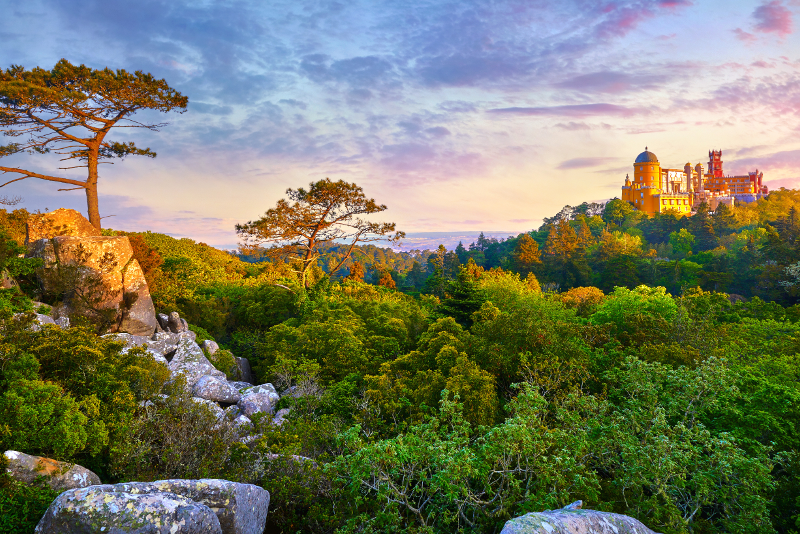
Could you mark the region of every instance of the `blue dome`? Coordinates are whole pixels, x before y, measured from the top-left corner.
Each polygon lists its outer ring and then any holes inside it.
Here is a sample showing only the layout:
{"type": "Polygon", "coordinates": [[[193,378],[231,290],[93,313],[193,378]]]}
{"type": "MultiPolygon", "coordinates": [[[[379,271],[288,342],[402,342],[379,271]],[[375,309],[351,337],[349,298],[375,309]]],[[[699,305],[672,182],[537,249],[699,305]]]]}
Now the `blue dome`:
{"type": "Polygon", "coordinates": [[[658,163],[657,156],[653,153],[646,150],[638,155],[634,163],[658,163]]]}

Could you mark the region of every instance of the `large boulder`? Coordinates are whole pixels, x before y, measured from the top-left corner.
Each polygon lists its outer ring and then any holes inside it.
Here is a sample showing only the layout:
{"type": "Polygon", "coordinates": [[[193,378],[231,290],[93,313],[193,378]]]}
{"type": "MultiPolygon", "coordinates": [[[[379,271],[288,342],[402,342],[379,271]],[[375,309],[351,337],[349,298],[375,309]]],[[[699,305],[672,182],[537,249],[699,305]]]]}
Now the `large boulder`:
{"type": "Polygon", "coordinates": [[[83,237],[100,236],[101,232],[76,210],[62,208],[48,213],[31,215],[28,219],[26,225],[26,235],[25,244],[29,245],[40,239],[51,238],[57,236],[74,236],[83,237]]]}
{"type": "Polygon", "coordinates": [[[629,516],[580,508],[581,503],[579,501],[561,509],[542,512],[534,512],[509,520],[502,529],[501,534],[647,534],[657,534],[639,521],[629,516]]]}
{"type": "Polygon", "coordinates": [[[96,485],[102,483],[97,475],[88,469],[78,465],[30,455],[10,450],[4,453],[7,465],[6,469],[12,478],[30,486],[40,477],[44,477],[43,481],[53,490],[62,491],[96,485]]]}
{"type": "Polygon", "coordinates": [[[130,493],[109,485],[100,485],[81,489],[67,491],[58,496],[51,504],[35,529],[35,534],[62,534],[66,533],[101,534],[223,534],[218,517],[210,507],[179,495],[168,493],[155,493],[144,495],[130,493]]]}
{"type": "Polygon", "coordinates": [[[244,394],[237,405],[246,417],[252,418],[255,413],[272,413],[275,405],[277,402],[267,393],[251,393],[247,394],[244,394]]]}
{"type": "Polygon", "coordinates": [[[227,382],[224,378],[221,380],[216,377],[207,375],[200,378],[194,386],[193,391],[194,396],[213,401],[230,404],[234,404],[238,402],[242,396],[238,390],[227,382]]]}
{"type": "Polygon", "coordinates": [[[123,281],[123,304],[125,309],[119,327],[119,331],[135,334],[149,335],[156,331],[158,324],[155,313],[155,309],[144,274],[137,260],[133,259],[122,271],[123,281]]]}
{"type": "Polygon", "coordinates": [[[169,363],[169,368],[174,377],[180,375],[185,377],[187,387],[191,391],[200,379],[207,375],[217,378],[224,382],[226,379],[226,375],[214,367],[205,356],[201,348],[195,343],[189,339],[183,339],[179,343],[169,363]]]}
{"type": "Polygon", "coordinates": [[[37,527],[37,533],[64,532],[125,532],[148,533],[186,532],[236,534],[261,534],[264,530],[270,497],[267,491],[257,486],[214,479],[195,480],[165,480],[148,483],[138,482],[98,486],[64,493],[52,504],[37,527]],[[82,523],[74,523],[78,518],[90,518],[82,523]],[[78,499],[84,499],[88,502],[82,505],[78,499]]]}
{"type": "Polygon", "coordinates": [[[71,314],[102,313],[108,315],[113,331],[123,331],[138,335],[153,335],[158,324],[147,284],[137,260],[133,258],[133,252],[127,236],[83,236],[59,235],[40,239],[29,245],[28,256],[41,258],[45,265],[38,271],[45,292],[66,293],[72,296],[64,306],[58,307],[61,313],[71,314]]]}

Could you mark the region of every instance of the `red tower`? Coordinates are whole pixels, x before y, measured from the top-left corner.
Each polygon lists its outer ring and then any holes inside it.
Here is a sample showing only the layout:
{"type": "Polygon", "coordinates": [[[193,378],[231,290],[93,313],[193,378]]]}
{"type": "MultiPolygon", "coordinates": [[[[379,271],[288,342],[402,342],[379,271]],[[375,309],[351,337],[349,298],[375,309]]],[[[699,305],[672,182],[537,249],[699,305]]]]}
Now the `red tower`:
{"type": "Polygon", "coordinates": [[[721,159],[722,150],[717,151],[713,150],[709,152],[709,161],[708,174],[712,177],[723,177],[723,172],[722,168],[723,162],[721,159]]]}

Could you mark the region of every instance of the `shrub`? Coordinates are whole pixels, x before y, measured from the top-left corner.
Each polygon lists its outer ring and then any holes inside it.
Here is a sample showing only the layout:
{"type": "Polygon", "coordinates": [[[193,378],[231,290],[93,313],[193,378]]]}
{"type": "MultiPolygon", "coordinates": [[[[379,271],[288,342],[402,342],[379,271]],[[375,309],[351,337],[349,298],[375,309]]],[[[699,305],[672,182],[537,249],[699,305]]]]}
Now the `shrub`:
{"type": "Polygon", "coordinates": [[[51,503],[61,493],[44,486],[34,485],[30,486],[17,482],[5,472],[4,457],[0,455],[0,532],[8,534],[29,534],[34,531],[37,524],[51,503]]]}

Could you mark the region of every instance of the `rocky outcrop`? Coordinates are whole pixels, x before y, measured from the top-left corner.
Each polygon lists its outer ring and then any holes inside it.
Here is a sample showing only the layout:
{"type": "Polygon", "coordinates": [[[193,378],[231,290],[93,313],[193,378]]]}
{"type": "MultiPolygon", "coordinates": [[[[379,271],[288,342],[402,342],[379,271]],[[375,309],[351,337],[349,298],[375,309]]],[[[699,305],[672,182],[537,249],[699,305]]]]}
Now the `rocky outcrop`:
{"type": "Polygon", "coordinates": [[[581,510],[581,500],[561,509],[537,513],[535,512],[509,520],[504,526],[500,534],[657,534],[639,521],[629,516],[592,510],[581,510]]]}
{"type": "Polygon", "coordinates": [[[25,245],[29,245],[39,240],[59,236],[70,236],[85,237],[100,236],[101,232],[96,228],[84,217],[78,211],[62,208],[48,213],[31,215],[27,220],[25,245]]]}
{"type": "Polygon", "coordinates": [[[140,482],[96,486],[62,493],[50,506],[36,529],[36,534],[47,534],[59,532],[114,533],[130,532],[145,533],[261,534],[264,530],[270,497],[267,491],[257,486],[214,479],[195,480],[165,480],[148,483],[140,482]]]}
{"type": "Polygon", "coordinates": [[[222,381],[226,381],[226,375],[214,367],[205,356],[201,348],[195,342],[188,340],[182,340],[178,345],[172,358],[169,363],[169,368],[174,376],[182,376],[185,378],[187,387],[191,390],[203,376],[208,376],[214,377],[222,381]]]}
{"type": "Polygon", "coordinates": [[[57,210],[52,213],[30,218],[28,222],[28,256],[41,258],[45,264],[39,271],[39,277],[45,292],[65,296],[65,302],[55,310],[54,316],[76,314],[102,316],[104,321],[109,323],[112,331],[123,331],[138,335],[151,335],[156,331],[158,324],[146,280],[137,260],[133,258],[133,251],[127,236],[102,236],[78,213],[73,210],[57,210]]]}
{"type": "Polygon", "coordinates": [[[45,477],[41,480],[54,490],[62,491],[96,485],[101,483],[99,477],[93,472],[79,465],[57,461],[52,459],[29,455],[20,452],[9,450],[4,453],[7,465],[6,469],[13,479],[28,485],[34,484],[39,477],[45,477]]]}

